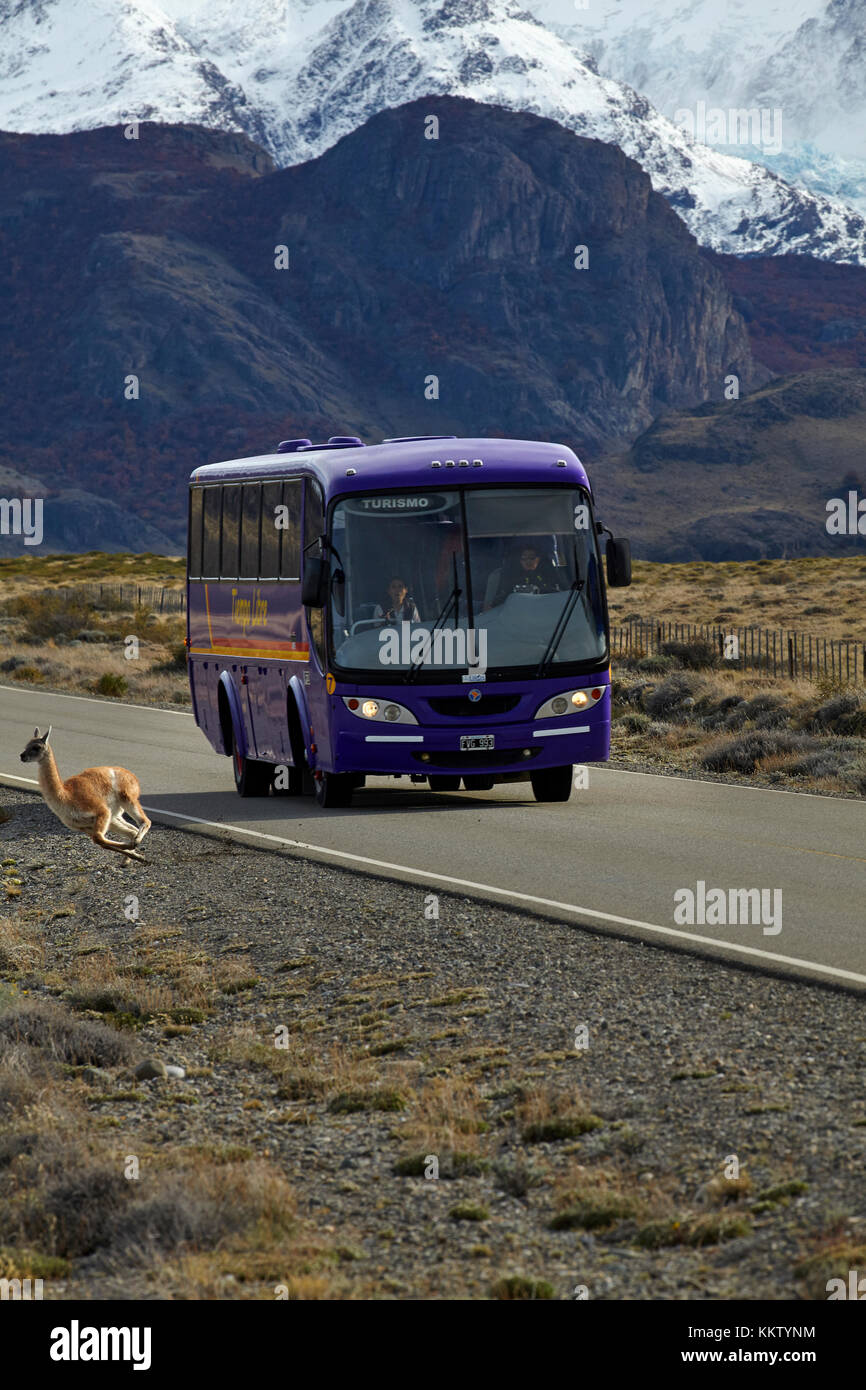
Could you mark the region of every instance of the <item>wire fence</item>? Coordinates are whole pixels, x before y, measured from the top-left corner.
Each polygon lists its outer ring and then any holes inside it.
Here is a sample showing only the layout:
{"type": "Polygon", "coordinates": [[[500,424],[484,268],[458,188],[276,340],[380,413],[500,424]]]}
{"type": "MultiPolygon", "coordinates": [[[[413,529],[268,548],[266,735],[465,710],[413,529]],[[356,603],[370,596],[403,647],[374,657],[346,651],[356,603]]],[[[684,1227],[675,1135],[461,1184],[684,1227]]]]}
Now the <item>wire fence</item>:
{"type": "Polygon", "coordinates": [[[737,669],[762,671],[777,677],[816,679],[828,676],[835,684],[866,685],[866,642],[824,638],[800,631],[751,627],[733,627],[664,621],[654,618],[633,618],[611,628],[611,648],[614,655],[660,655],[669,644],[703,644],[717,654],[723,664],[737,669]]]}
{"type": "MultiPolygon", "coordinates": [[[[866,685],[866,641],[825,638],[797,630],[751,626],[731,627],[634,617],[611,627],[611,651],[614,656],[660,655],[669,644],[704,645],[726,666],[763,672],[778,677],[816,679],[828,676],[834,684],[866,685]]],[[[186,590],[154,585],[93,583],[64,588],[59,591],[68,595],[84,593],[96,602],[133,607],[144,606],[163,614],[186,612],[186,590]]]]}
{"type": "Polygon", "coordinates": [[[160,613],[185,613],[186,603],[185,590],[168,588],[163,586],[128,583],[88,583],[59,589],[60,593],[67,597],[83,595],[98,603],[134,608],[144,606],[160,613]]]}

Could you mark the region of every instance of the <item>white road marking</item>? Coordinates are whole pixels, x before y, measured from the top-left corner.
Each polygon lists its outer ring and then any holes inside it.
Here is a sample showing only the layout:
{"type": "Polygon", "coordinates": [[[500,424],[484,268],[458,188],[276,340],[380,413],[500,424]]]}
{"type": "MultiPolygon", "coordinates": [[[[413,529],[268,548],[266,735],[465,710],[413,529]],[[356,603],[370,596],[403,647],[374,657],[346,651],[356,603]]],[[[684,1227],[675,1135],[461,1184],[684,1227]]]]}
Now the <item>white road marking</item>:
{"type": "Polygon", "coordinates": [[[145,807],[148,815],[157,820],[164,817],[196,824],[219,831],[230,837],[243,837],[319,855],[326,859],[333,859],[413,876],[425,882],[433,880],[454,889],[472,889],[485,895],[509,901],[573,914],[617,925],[636,928],[676,941],[685,941],[776,964],[802,968],[824,976],[866,985],[866,975],[748,946],[724,942],[720,939],[590,909],[576,905],[417,868],[248,829],[228,823],[213,822],[205,819],[159,808],[145,807]]]}
{"type": "MultiPolygon", "coordinates": [[[[686,941],[724,951],[733,956],[741,956],[809,970],[817,975],[866,985],[866,975],[747,946],[727,943],[722,940],[562,902],[390,862],[255,831],[156,808],[144,808],[157,820],[164,817],[201,825],[210,829],[320,855],[325,859],[339,860],[414,876],[423,881],[435,880],[456,889],[465,888],[499,899],[576,914],[612,924],[636,928],[676,941],[686,941]]],[[[679,779],[674,780],[695,780],[734,791],[758,791],[823,800],[848,800],[792,790],[746,786],[707,779],[679,779]]],[[[599,770],[643,777],[661,775],[599,764],[599,770]]],[[[0,773],[0,783],[16,783],[38,787],[37,780],[0,773]]],[[[101,705],[108,702],[85,697],[57,694],[55,698],[65,698],[101,705]]],[[[193,714],[184,711],[158,710],[161,714],[177,714],[193,719],[193,714]]],[[[124,707],[155,711],[153,706],[129,705],[124,707]]],[[[19,694],[20,687],[0,687],[19,694]]]]}
{"type": "MultiPolygon", "coordinates": [[[[166,714],[189,718],[194,718],[193,712],[165,709],[153,706],[143,706],[136,704],[124,702],[120,702],[119,707],[114,701],[93,699],[93,697],[82,697],[61,692],[42,691],[38,693],[48,698],[59,698],[84,702],[93,703],[104,708],[107,705],[129,709],[138,709],[153,713],[166,714]]],[[[0,684],[0,690],[6,690],[19,694],[23,693],[21,687],[10,687],[0,684]]]]}

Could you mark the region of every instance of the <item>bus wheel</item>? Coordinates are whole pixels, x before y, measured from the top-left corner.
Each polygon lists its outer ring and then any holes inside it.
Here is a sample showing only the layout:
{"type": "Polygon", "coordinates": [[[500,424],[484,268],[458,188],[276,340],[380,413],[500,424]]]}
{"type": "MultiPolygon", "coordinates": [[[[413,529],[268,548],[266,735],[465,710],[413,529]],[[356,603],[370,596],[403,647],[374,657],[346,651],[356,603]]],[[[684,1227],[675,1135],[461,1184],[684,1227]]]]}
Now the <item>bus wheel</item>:
{"type": "Polygon", "coordinates": [[[459,790],[460,784],[460,776],[436,775],[432,775],[427,778],[431,790],[435,792],[447,792],[459,790]]]}
{"type": "Polygon", "coordinates": [[[291,693],[289,693],[287,707],[288,730],[293,761],[294,766],[289,770],[289,779],[287,788],[279,790],[278,795],[301,796],[313,795],[315,791],[315,783],[306,761],[303,738],[296,705],[291,693]]]}
{"type": "Polygon", "coordinates": [[[232,759],[236,789],[241,797],[267,796],[273,776],[273,767],[269,764],[244,757],[239,750],[236,736],[233,731],[232,740],[232,759]]]}
{"type": "Polygon", "coordinates": [[[315,798],[317,805],[325,809],[350,807],[353,793],[357,783],[355,778],[349,774],[338,774],[322,772],[320,777],[316,779],[315,798]]]}
{"type": "Polygon", "coordinates": [[[495,783],[493,778],[478,775],[474,776],[463,777],[463,785],[465,790],[470,791],[483,791],[490,790],[494,787],[495,783]]]}
{"type": "Polygon", "coordinates": [[[556,767],[537,771],[532,773],[530,779],[536,802],[565,802],[569,800],[571,793],[573,767],[569,765],[564,767],[556,767]]]}

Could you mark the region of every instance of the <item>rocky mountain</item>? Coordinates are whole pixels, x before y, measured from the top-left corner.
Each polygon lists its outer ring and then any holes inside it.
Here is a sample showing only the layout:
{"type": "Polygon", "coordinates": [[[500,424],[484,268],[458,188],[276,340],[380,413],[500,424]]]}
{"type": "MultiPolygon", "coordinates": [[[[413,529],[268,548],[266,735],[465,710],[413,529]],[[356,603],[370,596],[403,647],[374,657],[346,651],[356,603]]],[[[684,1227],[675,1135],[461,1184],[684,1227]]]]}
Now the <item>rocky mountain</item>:
{"type": "Polygon", "coordinates": [[[734,305],[746,321],[754,357],[775,373],[787,374],[832,367],[866,367],[866,268],[822,262],[810,257],[740,258],[704,253],[721,272],[732,292],[734,305]]]}
{"type": "Polygon", "coordinates": [[[145,522],[132,505],[76,487],[57,487],[38,477],[0,465],[0,498],[42,500],[39,512],[31,508],[24,515],[24,534],[0,534],[0,556],[26,554],[73,553],[91,550],[108,552],[125,551],[165,554],[180,551],[178,535],[145,522]]]}
{"type": "Polygon", "coordinates": [[[723,398],[725,378],[733,372],[746,392],[769,376],[752,358],[746,329],[724,281],[641,169],[613,146],[581,138],[541,118],[441,96],[382,113],[308,164],[276,172],[246,138],[186,127],[142,126],[136,141],[115,128],[67,136],[0,136],[0,342],[7,386],[0,426],[0,462],[116,501],[151,525],[182,539],[186,481],[193,466],[209,460],[268,449],[286,435],[457,433],[557,438],[594,453],[628,444],[659,412],[723,398]],[[439,140],[424,139],[431,115],[439,121],[439,140]]]}
{"type": "Polygon", "coordinates": [[[545,26],[513,0],[249,0],[242,6],[223,0],[204,5],[191,0],[35,0],[0,0],[0,128],[21,132],[70,132],[134,119],[192,123],[246,133],[284,167],[316,157],[379,112],[421,97],[450,94],[548,117],[575,133],[612,144],[637,161],[704,247],[739,255],[809,254],[832,261],[866,262],[866,220],[842,201],[792,185],[762,166],[695,141],[629,85],[601,74],[593,56],[545,26]]]}
{"type": "MultiPolygon", "coordinates": [[[[866,212],[866,153],[861,135],[866,121],[866,0],[730,0],[722,6],[711,0],[597,0],[580,8],[570,0],[526,0],[531,12],[598,64],[599,71],[638,90],[663,114],[673,119],[678,108],[695,109],[699,101],[718,109],[776,108],[781,114],[781,151],[753,145],[738,152],[766,164],[790,181],[843,200],[866,212]]],[[[736,153],[732,143],[720,147],[736,153]]]]}
{"type": "Polygon", "coordinates": [[[665,413],[623,453],[597,460],[593,476],[609,522],[633,537],[635,552],[643,558],[668,561],[753,559],[829,554],[863,554],[863,535],[838,535],[827,532],[827,503],[836,497],[848,505],[849,490],[866,496],[866,464],[862,447],[866,428],[866,369],[831,369],[777,378],[740,401],[706,404],[694,410],[665,413]]]}

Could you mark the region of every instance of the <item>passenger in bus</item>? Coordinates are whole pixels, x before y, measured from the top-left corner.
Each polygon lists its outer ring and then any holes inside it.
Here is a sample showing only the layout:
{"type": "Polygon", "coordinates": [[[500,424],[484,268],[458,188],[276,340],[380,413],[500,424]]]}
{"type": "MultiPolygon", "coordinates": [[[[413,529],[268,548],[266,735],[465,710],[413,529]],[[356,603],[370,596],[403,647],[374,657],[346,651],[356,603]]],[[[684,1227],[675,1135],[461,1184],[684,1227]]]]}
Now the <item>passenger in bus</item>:
{"type": "Polygon", "coordinates": [[[561,590],[563,586],[551,559],[541,554],[538,547],[531,543],[521,543],[502,567],[492,572],[486,585],[484,610],[501,605],[511,593],[549,594],[561,590]]]}
{"type": "Polygon", "coordinates": [[[387,596],[381,604],[377,604],[373,614],[374,618],[392,622],[396,622],[404,620],[419,622],[420,618],[419,612],[414,600],[409,594],[407,585],[402,577],[394,575],[389,582],[387,596]]]}

